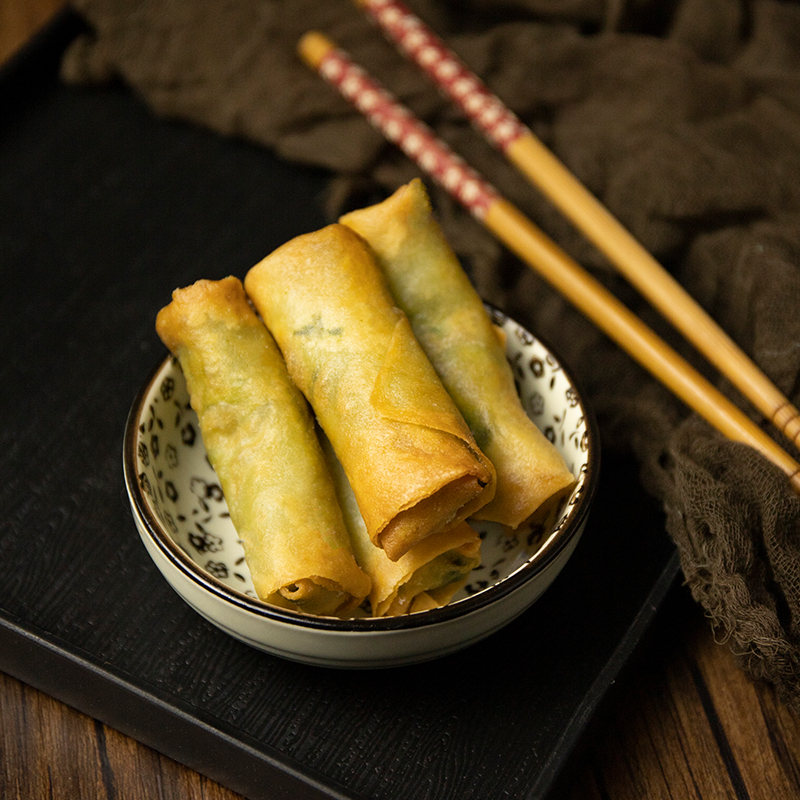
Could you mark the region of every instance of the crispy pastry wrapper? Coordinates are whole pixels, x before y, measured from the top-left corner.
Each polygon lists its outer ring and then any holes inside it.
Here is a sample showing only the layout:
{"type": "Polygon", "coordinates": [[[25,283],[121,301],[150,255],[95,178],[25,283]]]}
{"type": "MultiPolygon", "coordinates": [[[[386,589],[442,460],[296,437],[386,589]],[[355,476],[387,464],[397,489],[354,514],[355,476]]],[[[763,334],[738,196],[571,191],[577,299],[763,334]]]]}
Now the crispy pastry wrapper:
{"type": "Polygon", "coordinates": [[[246,290],[282,351],[293,380],[308,399],[348,477],[372,542],[383,549],[389,558],[395,561],[424,539],[461,522],[491,499],[495,490],[495,473],[415,338],[405,314],[397,309],[371,251],[359,236],[345,226],[335,224],[287,242],[251,269],[245,279],[246,290]]]}
{"type": "Polygon", "coordinates": [[[348,479],[327,438],[322,432],[321,443],[329,464],[357,562],[371,579],[372,586],[369,598],[372,616],[394,616],[444,606],[466,584],[470,572],[480,564],[481,539],[468,523],[463,522],[455,527],[429,537],[411,549],[397,561],[392,561],[381,548],[375,547],[370,538],[348,479]]]}
{"type": "Polygon", "coordinates": [[[341,615],[359,606],[370,591],[371,582],[355,561],[335,490],[305,399],[291,381],[277,345],[248,302],[240,280],[231,276],[219,281],[202,281],[174,292],[172,302],[158,313],[156,326],[159,336],[180,361],[210,461],[218,476],[259,597],[280,606],[320,615],[341,615]]]}
{"type": "Polygon", "coordinates": [[[497,475],[497,489],[493,499],[475,512],[474,517],[494,521],[515,528],[545,504],[561,495],[575,480],[559,452],[528,417],[521,404],[506,355],[504,336],[490,320],[481,300],[432,214],[429,198],[422,182],[416,179],[379,204],[344,215],[339,221],[361,235],[374,250],[397,304],[407,314],[415,334],[448,391],[470,427],[479,446],[494,465],[497,475]]]}

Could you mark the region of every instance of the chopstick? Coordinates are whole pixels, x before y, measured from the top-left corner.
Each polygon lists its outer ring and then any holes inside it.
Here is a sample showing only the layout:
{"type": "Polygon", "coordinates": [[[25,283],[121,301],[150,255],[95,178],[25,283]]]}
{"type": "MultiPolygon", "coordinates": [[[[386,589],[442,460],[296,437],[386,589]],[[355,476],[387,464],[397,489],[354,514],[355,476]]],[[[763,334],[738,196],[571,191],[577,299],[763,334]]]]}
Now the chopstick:
{"type": "Polygon", "coordinates": [[[476,128],[516,166],[533,185],[537,186],[608,259],[631,284],[771,421],[795,446],[800,446],[800,412],[707,313],[549,149],[483,83],[434,32],[397,0],[354,0],[372,17],[391,40],[430,77],[435,84],[460,107],[476,128]]]}
{"type": "Polygon", "coordinates": [[[303,36],[298,46],[301,57],[360,111],[379,130],[402,150],[535,271],[546,279],[599,328],[706,421],[730,439],[749,445],[782,470],[795,490],[800,494],[800,465],[650,329],[610,292],[573,260],[442,141],[422,122],[321,33],[311,31],[303,36]]]}

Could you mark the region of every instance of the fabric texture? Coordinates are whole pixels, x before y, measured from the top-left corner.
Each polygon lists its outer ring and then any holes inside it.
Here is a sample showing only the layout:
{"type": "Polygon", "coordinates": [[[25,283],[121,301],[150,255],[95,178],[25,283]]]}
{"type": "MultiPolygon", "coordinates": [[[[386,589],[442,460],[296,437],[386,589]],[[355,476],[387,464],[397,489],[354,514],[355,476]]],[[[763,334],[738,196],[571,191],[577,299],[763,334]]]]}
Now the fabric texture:
{"type": "MultiPolygon", "coordinates": [[[[460,55],[680,281],[796,405],[800,398],[800,5],[772,0],[408,0],[408,5],[460,55]]],[[[331,169],[330,215],[381,197],[420,173],[295,56],[296,41],[312,27],[332,37],[433,127],[496,186],[774,436],[778,437],[735,391],[682,342],[585,240],[514,171],[383,37],[351,0],[74,0],[91,30],[65,53],[63,79],[80,85],[122,79],[158,115],[195,122],[222,134],[259,143],[291,161],[331,169]]],[[[779,471],[745,446],[724,440],[604,337],[427,179],[441,222],[483,298],[526,320],[563,355],[588,393],[600,420],[604,448],[636,455],[644,488],[662,501],[669,533],[679,548],[685,581],[750,675],[772,682],[786,701],[800,711],[800,501],[779,471]]]]}

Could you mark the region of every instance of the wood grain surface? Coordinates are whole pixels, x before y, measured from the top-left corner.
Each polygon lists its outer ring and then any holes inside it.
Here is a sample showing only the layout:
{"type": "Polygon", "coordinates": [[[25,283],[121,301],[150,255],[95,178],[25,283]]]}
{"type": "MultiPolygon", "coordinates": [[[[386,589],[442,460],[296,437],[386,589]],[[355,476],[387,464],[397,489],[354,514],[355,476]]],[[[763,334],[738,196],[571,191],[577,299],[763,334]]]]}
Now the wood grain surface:
{"type": "MultiPolygon", "coordinates": [[[[800,719],[779,702],[770,686],[754,685],[738,668],[728,648],[715,642],[702,614],[682,587],[676,587],[663,605],[650,632],[596,714],[553,796],[554,800],[658,800],[662,798],[700,798],[718,800],[768,800],[800,797],[800,719]]],[[[38,800],[42,798],[177,799],[234,800],[238,795],[15,679],[0,673],[0,797],[10,800],[38,800]]],[[[0,0],[0,59],[6,59],[61,6],[60,0],[0,0]]]]}
{"type": "Polygon", "coordinates": [[[0,0],[0,63],[4,62],[18,50],[30,36],[49,20],[64,5],[63,0],[0,0]]]}
{"type": "MultiPolygon", "coordinates": [[[[696,798],[719,800],[775,800],[800,797],[800,719],[778,702],[771,688],[753,684],[736,666],[729,650],[713,641],[703,616],[681,587],[676,587],[659,613],[652,630],[591,723],[551,800],[649,800],[696,798]]],[[[176,799],[235,800],[238,795],[102,724],[0,672],[0,755],[0,797],[16,800],[71,797],[136,800],[176,799]]]]}

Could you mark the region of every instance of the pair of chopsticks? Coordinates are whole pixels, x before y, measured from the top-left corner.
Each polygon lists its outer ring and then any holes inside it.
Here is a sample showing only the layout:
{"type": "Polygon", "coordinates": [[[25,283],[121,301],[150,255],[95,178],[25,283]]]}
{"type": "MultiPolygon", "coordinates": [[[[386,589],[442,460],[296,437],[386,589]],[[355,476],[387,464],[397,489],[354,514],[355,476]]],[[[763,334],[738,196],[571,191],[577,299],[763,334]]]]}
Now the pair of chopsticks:
{"type": "MultiPolygon", "coordinates": [[[[793,488],[800,493],[800,465],[602,285],[572,259],[394,97],[324,35],[310,31],[299,41],[299,54],[382,132],[527,264],[536,271],[599,328],[706,421],[730,439],[747,444],[779,467],[788,477],[793,488]]],[[[496,146],[615,264],[619,271],[795,444],[800,444],[800,413],[707,314],[510,110],[482,84],[426,25],[396,0],[357,0],[405,54],[417,63],[461,108],[479,130],[496,146]]]]}

